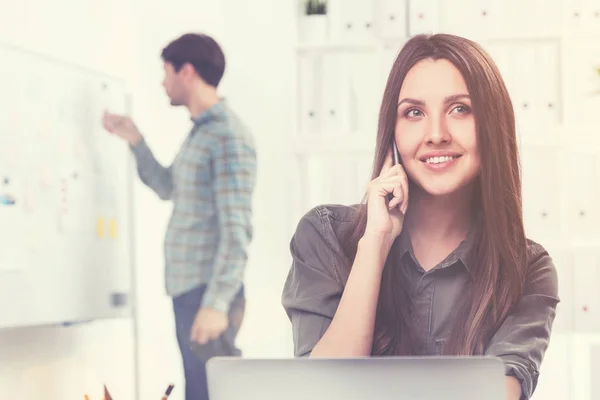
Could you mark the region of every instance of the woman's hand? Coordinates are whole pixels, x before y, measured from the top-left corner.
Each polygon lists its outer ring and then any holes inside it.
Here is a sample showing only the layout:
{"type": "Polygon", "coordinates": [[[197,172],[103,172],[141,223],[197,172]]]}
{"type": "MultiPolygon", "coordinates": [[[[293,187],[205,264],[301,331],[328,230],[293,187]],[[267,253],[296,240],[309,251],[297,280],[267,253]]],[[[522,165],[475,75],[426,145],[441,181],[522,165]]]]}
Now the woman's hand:
{"type": "Polygon", "coordinates": [[[408,179],[403,168],[400,164],[393,165],[392,153],[390,148],[379,176],[370,182],[368,189],[367,200],[367,222],[365,232],[363,236],[374,237],[393,241],[402,231],[404,216],[408,206],[408,179]]]}

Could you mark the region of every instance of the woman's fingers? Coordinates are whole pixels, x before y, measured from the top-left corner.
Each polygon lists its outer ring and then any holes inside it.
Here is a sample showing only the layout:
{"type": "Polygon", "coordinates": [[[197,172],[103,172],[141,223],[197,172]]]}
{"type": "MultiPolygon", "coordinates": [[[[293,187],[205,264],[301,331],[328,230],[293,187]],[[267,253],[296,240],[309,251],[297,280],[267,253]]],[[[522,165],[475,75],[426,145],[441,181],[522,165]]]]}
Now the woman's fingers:
{"type": "Polygon", "coordinates": [[[393,162],[392,151],[390,147],[387,152],[382,169],[379,176],[382,176],[387,175],[391,168],[394,166],[393,162]]]}
{"type": "Polygon", "coordinates": [[[397,165],[388,171],[388,176],[378,178],[378,182],[382,184],[381,189],[381,195],[389,196],[391,193],[392,197],[388,204],[389,209],[392,209],[398,206],[401,212],[405,213],[408,205],[408,179],[403,169],[400,165],[397,165]]]}

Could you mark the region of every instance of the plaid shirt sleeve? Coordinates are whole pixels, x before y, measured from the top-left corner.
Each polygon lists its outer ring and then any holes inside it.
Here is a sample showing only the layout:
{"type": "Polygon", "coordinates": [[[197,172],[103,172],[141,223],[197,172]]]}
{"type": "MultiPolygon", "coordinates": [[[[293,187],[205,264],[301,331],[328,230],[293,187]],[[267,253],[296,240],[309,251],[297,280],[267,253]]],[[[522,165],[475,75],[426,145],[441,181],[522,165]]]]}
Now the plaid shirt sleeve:
{"type": "Polygon", "coordinates": [[[213,308],[223,312],[227,312],[232,301],[242,284],[244,272],[247,260],[247,249],[252,237],[251,215],[252,211],[252,195],[254,187],[256,172],[256,154],[253,146],[248,139],[242,136],[228,135],[219,138],[214,145],[213,154],[215,200],[218,214],[220,239],[213,268],[213,273],[203,300],[203,306],[213,308]]]}
{"type": "Polygon", "coordinates": [[[171,167],[164,167],[157,161],[143,137],[142,140],[135,146],[130,147],[136,159],[137,169],[140,180],[154,191],[163,200],[171,200],[173,189],[173,181],[171,167]]]}

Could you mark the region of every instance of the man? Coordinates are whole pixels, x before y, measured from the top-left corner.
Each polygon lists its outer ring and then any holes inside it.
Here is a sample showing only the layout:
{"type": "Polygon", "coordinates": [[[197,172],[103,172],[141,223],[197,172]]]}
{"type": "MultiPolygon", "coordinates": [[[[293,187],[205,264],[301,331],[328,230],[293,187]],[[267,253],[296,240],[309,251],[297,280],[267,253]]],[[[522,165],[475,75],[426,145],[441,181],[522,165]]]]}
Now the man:
{"type": "Polygon", "coordinates": [[[256,155],[252,137],[241,121],[217,93],[217,88],[225,70],[225,57],[220,47],[211,37],[200,34],[186,34],[167,45],[162,52],[165,74],[163,84],[172,106],[186,106],[194,125],[170,167],[165,168],[158,163],[136,126],[128,117],[105,113],[103,123],[105,128],[128,142],[135,157],[140,180],[154,190],[161,199],[173,201],[173,212],[167,229],[165,241],[165,277],[167,293],[173,298],[177,337],[182,356],[186,383],[186,400],[208,400],[205,364],[211,356],[238,356],[242,353],[235,347],[235,339],[243,317],[245,304],[242,281],[247,257],[247,247],[252,237],[251,214],[251,200],[256,176],[256,155]]]}

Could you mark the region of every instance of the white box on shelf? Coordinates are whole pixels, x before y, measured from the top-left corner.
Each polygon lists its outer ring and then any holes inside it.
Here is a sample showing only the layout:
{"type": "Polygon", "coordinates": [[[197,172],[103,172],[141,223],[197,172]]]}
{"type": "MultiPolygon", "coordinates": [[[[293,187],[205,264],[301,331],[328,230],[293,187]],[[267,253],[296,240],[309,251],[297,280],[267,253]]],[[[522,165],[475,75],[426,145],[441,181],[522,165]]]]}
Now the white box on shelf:
{"type": "Polygon", "coordinates": [[[523,145],[521,149],[523,212],[524,222],[527,235],[535,241],[542,243],[553,243],[561,240],[562,234],[561,214],[562,210],[563,180],[561,175],[563,172],[561,158],[562,151],[560,147],[549,146],[523,145]]]}
{"type": "Polygon", "coordinates": [[[566,10],[564,13],[564,18],[566,18],[566,27],[568,36],[581,37],[587,37],[600,35],[600,3],[596,0],[566,0],[566,10]]]}
{"type": "Polygon", "coordinates": [[[329,23],[327,15],[318,15],[314,14],[312,15],[302,15],[299,20],[299,38],[301,43],[310,44],[326,44],[329,40],[329,23]]]}
{"type": "Polygon", "coordinates": [[[591,242],[596,242],[600,243],[600,210],[598,206],[600,203],[600,155],[598,151],[580,152],[571,151],[568,155],[569,161],[565,166],[568,170],[568,177],[566,180],[568,197],[567,202],[567,220],[569,224],[569,237],[573,244],[591,242]]]}
{"type": "Polygon", "coordinates": [[[323,157],[307,155],[304,159],[305,161],[305,182],[304,194],[306,199],[307,209],[309,209],[317,205],[327,203],[331,200],[325,195],[326,191],[326,175],[324,174],[325,168],[323,157]]]}
{"type": "Polygon", "coordinates": [[[499,70],[506,85],[510,95],[512,95],[514,85],[512,82],[512,75],[510,51],[510,47],[505,43],[501,43],[489,41],[481,41],[479,43],[492,59],[492,60],[499,70]]]}
{"type": "Polygon", "coordinates": [[[511,32],[511,30],[506,28],[505,5],[507,2],[501,2],[494,0],[475,0],[471,2],[475,4],[471,7],[474,11],[474,24],[464,24],[467,25],[471,25],[473,38],[476,40],[489,39],[498,39],[506,36],[506,31],[511,32]]]}
{"type": "Polygon", "coordinates": [[[584,0],[564,0],[564,10],[563,17],[565,21],[566,33],[568,35],[578,35],[583,32],[585,11],[584,0]]]}
{"type": "Polygon", "coordinates": [[[439,27],[441,32],[465,37],[476,40],[480,33],[478,31],[481,27],[478,20],[480,16],[479,13],[478,0],[454,0],[450,2],[446,1],[440,1],[439,6],[439,27]],[[464,22],[469,20],[469,24],[464,22]],[[459,12],[456,10],[462,10],[459,12]]]}
{"type": "Polygon", "coordinates": [[[538,98],[536,76],[538,72],[536,70],[536,45],[531,43],[526,44],[518,44],[511,48],[510,52],[511,76],[513,84],[511,95],[518,125],[525,127],[535,125],[537,121],[538,109],[538,98]]]}
{"type": "Polygon", "coordinates": [[[383,86],[378,78],[381,69],[380,58],[367,54],[356,53],[349,57],[350,69],[350,109],[349,113],[350,121],[350,131],[371,135],[375,139],[377,128],[377,119],[383,91],[383,86]]]}
{"type": "Polygon", "coordinates": [[[320,123],[321,117],[320,113],[319,96],[321,65],[322,60],[320,55],[310,54],[304,54],[298,58],[299,65],[297,86],[298,84],[299,102],[298,120],[300,135],[304,136],[309,135],[318,135],[320,130],[320,123]]]}
{"type": "Polygon", "coordinates": [[[338,29],[341,31],[340,37],[342,42],[359,43],[370,42],[374,40],[376,31],[375,22],[374,4],[373,0],[357,0],[347,1],[341,1],[339,9],[341,17],[339,21],[340,25],[338,29]]]}
{"type": "Polygon", "coordinates": [[[532,6],[530,4],[532,0],[525,1],[527,2],[511,1],[498,2],[498,6],[503,8],[503,19],[502,24],[499,30],[500,35],[507,38],[514,37],[524,37],[527,27],[531,22],[531,10],[532,6]]]}
{"type": "Polygon", "coordinates": [[[406,37],[408,33],[407,20],[407,15],[406,11],[407,7],[407,0],[379,0],[378,14],[379,35],[383,38],[390,39],[397,39],[406,37]]]}
{"type": "Polygon", "coordinates": [[[382,59],[381,63],[382,81],[385,86],[385,82],[386,83],[394,63],[400,50],[401,46],[387,46],[382,49],[381,58],[382,59]]]}
{"type": "Polygon", "coordinates": [[[599,248],[594,246],[590,247],[573,247],[574,271],[574,293],[575,331],[579,333],[600,333],[600,297],[597,292],[600,279],[600,267],[599,248]]]}
{"type": "Polygon", "coordinates": [[[511,20],[510,25],[508,30],[505,15],[506,10],[505,3],[493,0],[459,0],[450,2],[444,1],[440,2],[440,30],[445,33],[449,33],[463,36],[472,40],[479,41],[500,39],[513,35],[517,25],[518,20],[511,20]]]}
{"type": "Polygon", "coordinates": [[[439,31],[440,25],[440,4],[441,0],[420,0],[418,1],[411,1],[409,5],[409,36],[413,36],[422,33],[435,33],[439,31]]]}
{"type": "Polygon", "coordinates": [[[562,17],[561,13],[562,7],[562,0],[539,0],[513,1],[498,2],[504,9],[504,22],[501,31],[505,33],[503,36],[515,38],[543,38],[557,37],[560,35],[562,27],[562,17]]]}
{"type": "Polygon", "coordinates": [[[382,88],[384,89],[386,85],[391,71],[397,57],[401,48],[401,45],[397,46],[387,46],[383,48],[380,56],[381,60],[380,64],[381,68],[381,73],[379,81],[382,88]]]}
{"type": "Polygon", "coordinates": [[[585,18],[584,21],[584,33],[588,35],[600,36],[600,2],[597,0],[585,0],[584,5],[585,18]]]}
{"type": "MultiPolygon", "coordinates": [[[[537,101],[538,103],[536,120],[539,121],[538,125],[554,125],[562,122],[561,117],[560,84],[560,67],[561,63],[559,53],[559,46],[557,42],[543,42],[536,46],[535,54],[536,58],[535,69],[537,81],[536,83],[537,101]]],[[[543,130],[539,130],[538,135],[544,135],[543,130]]]]}
{"type": "MultiPolygon", "coordinates": [[[[533,0],[529,2],[530,7],[528,11],[529,23],[525,26],[529,27],[527,31],[528,36],[536,36],[557,37],[561,35],[562,31],[562,22],[563,0],[533,0]],[[530,17],[535,16],[535,18],[530,17]]],[[[515,0],[515,4],[522,4],[515,0]]]]}
{"type": "Polygon", "coordinates": [[[564,50],[564,57],[565,69],[563,79],[565,101],[567,105],[565,111],[565,121],[568,123],[592,123],[597,125],[600,121],[600,36],[597,38],[581,39],[573,40],[564,50]]]}
{"type": "Polygon", "coordinates": [[[338,135],[347,132],[348,128],[347,117],[348,113],[349,85],[348,71],[349,64],[347,55],[343,53],[333,52],[322,55],[321,93],[320,105],[321,129],[324,134],[331,134],[338,135]]]}

